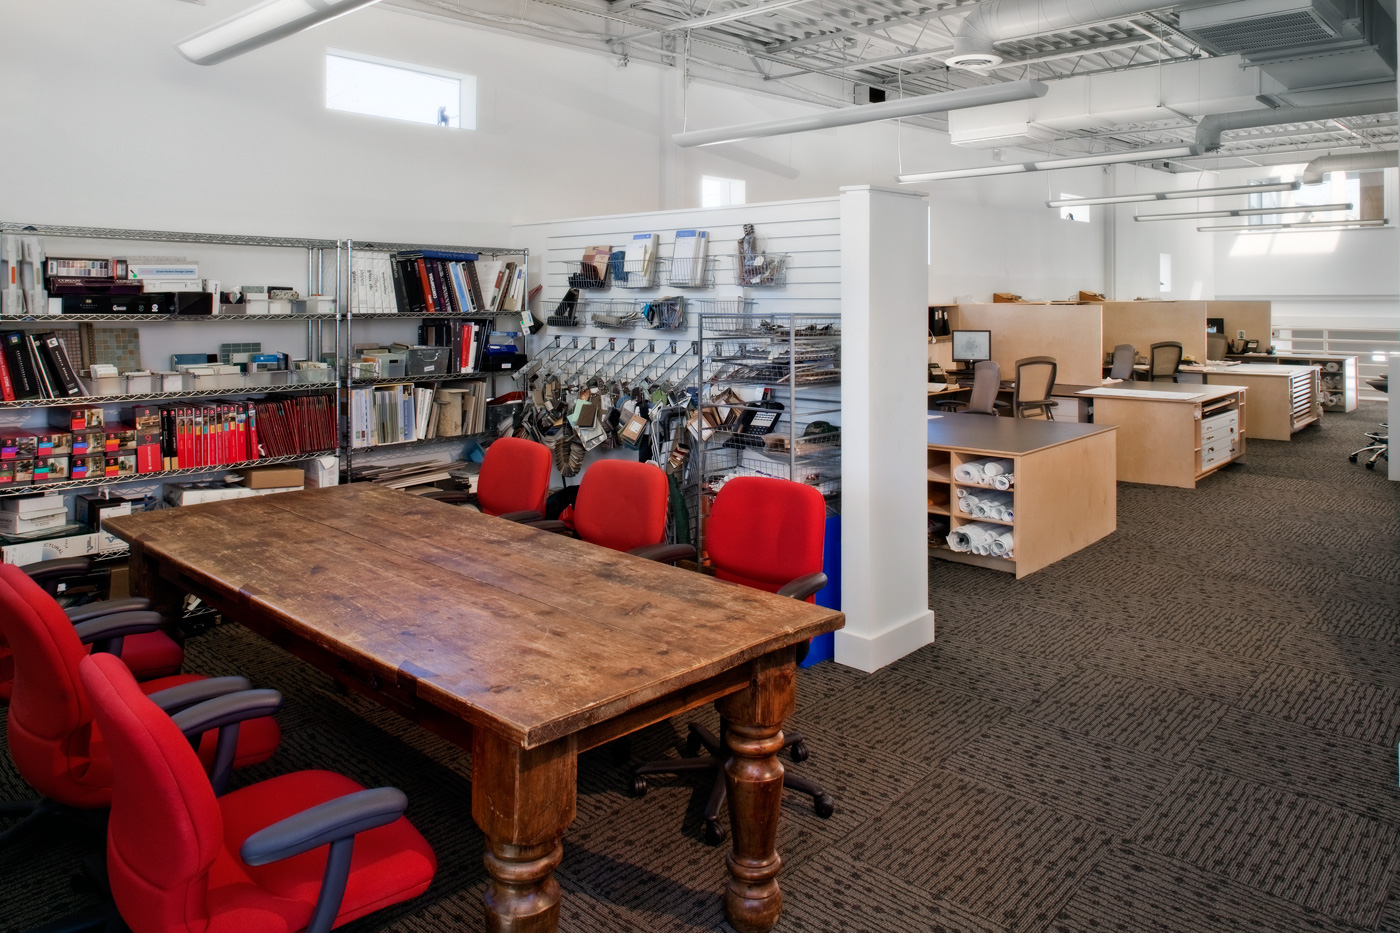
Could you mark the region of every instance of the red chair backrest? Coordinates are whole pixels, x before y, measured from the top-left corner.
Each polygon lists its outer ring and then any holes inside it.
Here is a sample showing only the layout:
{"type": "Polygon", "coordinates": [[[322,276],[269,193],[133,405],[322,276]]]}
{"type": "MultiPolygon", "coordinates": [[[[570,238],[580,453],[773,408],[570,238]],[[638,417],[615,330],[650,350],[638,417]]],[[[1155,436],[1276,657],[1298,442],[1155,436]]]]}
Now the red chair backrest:
{"type": "Polygon", "coordinates": [[[668,480],[662,470],[652,464],[620,460],[604,460],[594,464],[584,473],[573,509],[572,520],[575,531],[581,539],[617,550],[627,551],[637,547],[661,543],[664,537],[669,496],[668,480]]]}
{"type": "Polygon", "coordinates": [[[171,719],[144,695],[128,669],[115,656],[100,654],[82,660],[79,672],[91,700],[114,767],[111,817],[107,837],[107,867],[113,895],[121,915],[134,930],[203,930],[208,922],[208,871],[224,844],[222,816],[212,788],[195,752],[171,719]]]}
{"type": "Polygon", "coordinates": [[[478,479],[477,493],[480,510],[489,516],[518,511],[536,511],[543,514],[552,464],[551,451],[542,444],[522,438],[501,438],[488,446],[478,479]]]}
{"type": "Polygon", "coordinates": [[[87,653],[65,612],[26,574],[14,565],[0,563],[0,629],[13,653],[14,675],[11,700],[8,710],[8,747],[14,763],[27,782],[44,795],[74,807],[101,807],[111,798],[107,757],[94,762],[90,751],[93,723],[92,706],[78,676],[78,664],[87,653]]]}
{"type": "Polygon", "coordinates": [[[740,477],[726,481],[715,498],[705,529],[705,547],[717,578],[772,592],[796,578],[822,571],[826,512],[824,497],[811,486],[776,478],[740,477]]]}

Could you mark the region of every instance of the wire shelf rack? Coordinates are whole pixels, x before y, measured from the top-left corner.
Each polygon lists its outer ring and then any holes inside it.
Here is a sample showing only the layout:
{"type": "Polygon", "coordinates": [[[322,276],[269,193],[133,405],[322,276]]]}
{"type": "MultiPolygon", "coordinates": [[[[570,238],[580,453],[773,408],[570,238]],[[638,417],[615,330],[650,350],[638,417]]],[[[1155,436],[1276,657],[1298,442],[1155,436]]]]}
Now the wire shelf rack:
{"type": "Polygon", "coordinates": [[[0,402],[0,410],[40,408],[75,405],[102,405],[149,401],[166,401],[221,397],[228,397],[270,393],[323,392],[335,387],[328,382],[294,384],[250,386],[202,390],[188,390],[152,393],[99,395],[65,397],[61,399],[34,399],[0,402]]]}
{"type": "Polygon", "coordinates": [[[576,310],[580,317],[587,315],[592,324],[597,327],[611,329],[630,329],[644,322],[640,301],[625,299],[585,300],[578,302],[576,310]]]}
{"type": "Polygon", "coordinates": [[[786,285],[789,254],[768,252],[746,257],[738,253],[732,256],[733,284],[746,288],[780,288],[786,285]]]}
{"type": "Polygon", "coordinates": [[[714,286],[718,257],[707,256],[698,258],[664,259],[658,258],[658,262],[661,266],[660,278],[663,286],[674,288],[709,288],[714,286]]]}
{"type": "Polygon", "coordinates": [[[297,462],[338,454],[335,448],[301,454],[277,457],[266,457],[258,459],[225,464],[131,474],[113,477],[95,477],[79,480],[68,480],[7,487],[0,487],[0,498],[5,498],[42,492],[59,491],[117,484],[139,482],[183,476],[233,471],[239,469],[297,462]]]}
{"type": "Polygon", "coordinates": [[[742,297],[728,297],[724,298],[716,298],[694,299],[694,303],[698,305],[701,313],[708,315],[710,320],[718,320],[717,315],[731,315],[747,317],[753,315],[757,304],[756,300],[742,297]]]}
{"type": "Polygon", "coordinates": [[[659,259],[653,256],[644,260],[614,260],[609,263],[612,282],[614,286],[621,288],[640,289],[656,287],[661,263],[659,259]]]}

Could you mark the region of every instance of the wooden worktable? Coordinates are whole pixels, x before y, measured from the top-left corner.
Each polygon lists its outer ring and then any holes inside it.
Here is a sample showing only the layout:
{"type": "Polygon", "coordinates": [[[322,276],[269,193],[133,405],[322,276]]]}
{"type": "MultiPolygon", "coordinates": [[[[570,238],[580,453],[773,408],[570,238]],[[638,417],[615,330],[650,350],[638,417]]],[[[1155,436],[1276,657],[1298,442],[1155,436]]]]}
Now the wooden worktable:
{"type": "Polygon", "coordinates": [[[1338,353],[1332,352],[1280,351],[1273,354],[1262,353],[1228,354],[1226,358],[1248,362],[1275,363],[1286,365],[1318,365],[1321,369],[1322,411],[1349,412],[1355,410],[1359,401],[1359,354],[1338,353]]]}
{"type": "Polygon", "coordinates": [[[189,592],[358,691],[473,751],[472,815],[487,837],[486,865],[493,879],[485,896],[487,927],[493,931],[548,931],[556,928],[560,893],[552,874],[562,856],[561,836],[574,817],[577,753],[713,700],[729,724],[732,848],[725,902],[729,921],[739,930],[769,930],[781,906],[775,840],[781,793],[781,725],[793,708],[794,646],[843,625],[842,614],[371,484],[358,484],[109,518],[103,527],[131,543],[132,589],[169,611],[189,592]]]}
{"type": "Polygon", "coordinates": [[[1116,528],[1115,429],[1111,426],[957,413],[930,416],[927,424],[929,513],[948,516],[953,529],[979,521],[1006,526],[1014,537],[1014,557],[1008,558],[959,552],[940,546],[931,546],[930,555],[1026,576],[1112,533],[1116,528]],[[1007,491],[1014,502],[1014,519],[1006,523],[966,516],[957,507],[959,489],[987,491],[982,487],[959,481],[954,474],[959,465],[985,458],[1005,459],[1013,462],[1014,486],[1007,491]]]}
{"type": "Polygon", "coordinates": [[[1294,433],[1321,418],[1320,367],[1247,362],[1232,366],[1206,365],[1199,369],[1207,386],[1240,386],[1249,390],[1250,410],[1249,437],[1288,441],[1294,433]]]}
{"type": "Polygon", "coordinates": [[[1119,481],[1193,488],[1200,478],[1243,456],[1245,447],[1245,389],[1236,387],[1142,381],[1082,390],[1079,396],[1094,399],[1095,424],[1117,424],[1120,429],[1117,448],[1117,477],[1119,481]],[[1228,423],[1223,445],[1216,431],[1208,430],[1218,422],[1210,421],[1203,432],[1203,417],[1224,417],[1228,423]]]}

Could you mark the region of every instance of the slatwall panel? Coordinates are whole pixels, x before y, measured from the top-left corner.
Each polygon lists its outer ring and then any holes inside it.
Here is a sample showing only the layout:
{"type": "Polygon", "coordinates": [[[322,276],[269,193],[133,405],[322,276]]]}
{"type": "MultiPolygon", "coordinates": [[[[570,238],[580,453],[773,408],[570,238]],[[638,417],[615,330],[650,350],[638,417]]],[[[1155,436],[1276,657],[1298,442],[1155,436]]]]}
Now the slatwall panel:
{"type": "MultiPolygon", "coordinates": [[[[531,250],[531,283],[544,285],[540,298],[530,308],[541,321],[552,314],[568,290],[568,276],[577,271],[585,250],[595,245],[623,249],[635,233],[659,233],[661,259],[671,258],[677,229],[707,230],[710,240],[709,256],[715,259],[714,285],[706,288],[683,288],[666,284],[666,268],[662,268],[657,287],[580,290],[580,300],[617,299],[648,299],[676,295],[685,296],[687,323],[685,330],[650,330],[642,323],[630,330],[594,327],[590,322],[578,327],[547,327],[529,339],[528,349],[532,357],[561,337],[566,348],[576,336],[583,347],[594,337],[599,348],[612,338],[619,349],[632,337],[639,348],[653,338],[659,350],[675,339],[682,350],[697,339],[698,315],[705,308],[696,299],[748,297],[754,300],[753,313],[840,313],[840,247],[839,198],[830,198],[705,209],[654,212],[575,219],[515,227],[515,242],[531,250]],[[788,253],[785,287],[744,289],[734,283],[737,245],[745,223],[753,223],[764,253],[788,253]]],[[[806,389],[800,396],[824,403],[821,408],[839,409],[840,386],[806,389]]],[[[589,464],[599,456],[635,458],[635,450],[615,450],[589,454],[589,464]]],[[[839,424],[839,414],[821,415],[824,420],[839,424]]]]}

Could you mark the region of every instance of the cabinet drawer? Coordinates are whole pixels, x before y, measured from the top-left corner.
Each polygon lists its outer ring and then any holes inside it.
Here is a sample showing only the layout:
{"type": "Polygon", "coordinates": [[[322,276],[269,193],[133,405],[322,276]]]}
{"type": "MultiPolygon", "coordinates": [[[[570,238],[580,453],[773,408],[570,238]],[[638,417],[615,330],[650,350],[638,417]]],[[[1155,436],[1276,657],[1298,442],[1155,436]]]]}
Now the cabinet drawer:
{"type": "Polygon", "coordinates": [[[1223,462],[1227,461],[1234,457],[1237,449],[1235,443],[1222,441],[1217,443],[1203,446],[1201,452],[1201,469],[1204,470],[1223,462]]]}
{"type": "Polygon", "coordinates": [[[1238,435],[1238,430],[1237,425],[1230,425],[1213,427],[1208,431],[1203,427],[1201,439],[1202,445],[1204,447],[1218,441],[1224,440],[1226,441],[1238,435]]]}

